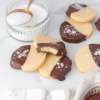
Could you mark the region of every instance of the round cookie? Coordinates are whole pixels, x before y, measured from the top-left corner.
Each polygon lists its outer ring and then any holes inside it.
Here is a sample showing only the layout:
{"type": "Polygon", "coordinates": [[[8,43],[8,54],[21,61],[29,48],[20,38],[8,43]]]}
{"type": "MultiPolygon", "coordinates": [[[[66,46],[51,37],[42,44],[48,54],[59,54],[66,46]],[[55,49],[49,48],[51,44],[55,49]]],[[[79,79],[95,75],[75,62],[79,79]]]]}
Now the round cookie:
{"type": "Polygon", "coordinates": [[[15,51],[14,51],[11,57],[11,59],[10,64],[12,68],[17,69],[21,69],[21,66],[24,64],[30,50],[31,45],[30,47],[30,45],[25,45],[20,47],[15,51]]]}
{"type": "Polygon", "coordinates": [[[65,57],[57,56],[49,54],[48,54],[45,62],[41,68],[39,70],[40,75],[45,76],[43,77],[52,78],[50,77],[57,79],[61,81],[65,79],[65,75],[71,70],[71,67],[72,63],[70,59],[66,56],[65,57]]]}
{"type": "Polygon", "coordinates": [[[60,27],[60,34],[63,40],[70,43],[79,43],[86,40],[92,33],[93,29],[92,30],[92,25],[89,23],[79,23],[71,19],[70,19],[67,21],[62,23],[60,27]]]}
{"type": "Polygon", "coordinates": [[[75,60],[76,66],[79,71],[84,73],[94,69],[97,67],[100,67],[100,44],[90,44],[84,47],[79,49],[80,50],[76,53],[75,60]]]}
{"type": "Polygon", "coordinates": [[[78,22],[87,22],[91,21],[95,18],[96,14],[95,10],[91,7],[90,7],[87,5],[85,4],[75,3],[71,5],[70,5],[67,11],[66,12],[67,15],[74,20],[78,22]],[[87,15],[88,15],[88,16],[87,17],[87,15]]]}

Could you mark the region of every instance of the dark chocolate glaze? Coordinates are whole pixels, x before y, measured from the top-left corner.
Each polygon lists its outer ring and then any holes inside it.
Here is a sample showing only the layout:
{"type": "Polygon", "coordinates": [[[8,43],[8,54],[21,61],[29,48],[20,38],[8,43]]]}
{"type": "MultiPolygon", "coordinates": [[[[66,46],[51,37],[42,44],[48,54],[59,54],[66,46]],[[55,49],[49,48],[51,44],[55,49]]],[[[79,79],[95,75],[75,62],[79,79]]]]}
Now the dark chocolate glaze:
{"type": "Polygon", "coordinates": [[[79,43],[85,40],[86,40],[86,36],[81,33],[73,27],[70,23],[66,21],[67,22],[63,22],[60,27],[60,34],[63,40],[70,43],[79,43]]]}
{"type": "Polygon", "coordinates": [[[100,18],[98,18],[95,23],[95,25],[98,31],[99,30],[100,32],[100,18]]]}
{"type": "Polygon", "coordinates": [[[51,75],[52,77],[61,81],[63,81],[65,78],[65,76],[71,69],[72,62],[71,61],[67,56],[63,57],[59,60],[59,61],[54,67],[51,73],[51,75]]]}
{"type": "Polygon", "coordinates": [[[22,46],[15,51],[13,53],[11,57],[11,59],[10,64],[12,68],[17,69],[21,69],[21,67],[24,63],[27,57],[30,50],[31,45],[30,47],[30,45],[25,45],[23,46],[22,46]]]}
{"type": "Polygon", "coordinates": [[[78,3],[73,3],[75,4],[70,5],[67,11],[66,10],[66,14],[69,18],[70,17],[72,13],[79,11],[81,8],[86,7],[87,7],[87,5],[78,3]]]}
{"type": "Polygon", "coordinates": [[[98,66],[99,68],[100,66],[100,44],[90,44],[89,47],[90,51],[95,62],[98,66]]]}
{"type": "Polygon", "coordinates": [[[100,93],[95,93],[95,94],[88,96],[86,96],[84,100],[100,100],[100,93]]]}
{"type": "MultiPolygon", "coordinates": [[[[56,55],[59,56],[65,56],[67,52],[65,46],[66,45],[62,42],[58,42],[54,43],[38,43],[37,46],[37,51],[40,52],[44,52],[46,51],[42,51],[40,50],[44,47],[48,47],[56,49],[58,51],[56,55]]],[[[50,53],[52,53],[51,51],[50,53]]]]}

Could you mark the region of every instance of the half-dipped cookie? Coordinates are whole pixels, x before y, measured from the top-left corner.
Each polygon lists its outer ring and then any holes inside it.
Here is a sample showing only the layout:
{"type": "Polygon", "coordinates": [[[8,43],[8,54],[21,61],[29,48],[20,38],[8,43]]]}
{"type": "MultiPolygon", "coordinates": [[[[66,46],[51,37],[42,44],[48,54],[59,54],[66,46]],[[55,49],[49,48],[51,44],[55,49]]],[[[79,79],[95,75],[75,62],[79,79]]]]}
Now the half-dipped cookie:
{"type": "Polygon", "coordinates": [[[61,57],[63,56],[57,56],[49,54],[48,53],[47,58],[45,62],[41,68],[39,69],[39,73],[43,76],[48,78],[52,78],[51,77],[55,79],[57,79],[61,81],[64,80],[66,75],[71,69],[72,62],[71,61],[67,56],[61,57]]]}
{"type": "Polygon", "coordinates": [[[33,45],[25,45],[18,48],[18,49],[14,51],[11,57],[11,59],[10,64],[12,68],[17,69],[23,69],[21,70],[29,72],[37,70],[44,62],[46,57],[46,53],[38,53],[36,49],[35,49],[33,45]]]}
{"type": "Polygon", "coordinates": [[[100,44],[90,44],[84,47],[79,49],[80,50],[76,53],[75,60],[76,66],[80,72],[84,72],[82,73],[90,71],[96,68],[99,68],[100,66],[100,44]]]}
{"type": "Polygon", "coordinates": [[[62,42],[51,42],[47,43],[37,43],[36,46],[38,52],[45,52],[53,54],[59,56],[65,56],[66,55],[66,51],[65,44],[62,42]]]}
{"type": "Polygon", "coordinates": [[[67,11],[66,12],[67,16],[78,22],[87,22],[91,21],[95,18],[96,14],[95,10],[91,7],[87,6],[89,5],[79,3],[75,3],[71,5],[70,5],[67,11]]]}
{"type": "Polygon", "coordinates": [[[60,34],[62,39],[67,42],[72,43],[79,43],[86,40],[92,33],[93,29],[92,30],[92,25],[89,23],[79,23],[71,19],[69,19],[69,20],[62,23],[60,27],[60,34]]]}

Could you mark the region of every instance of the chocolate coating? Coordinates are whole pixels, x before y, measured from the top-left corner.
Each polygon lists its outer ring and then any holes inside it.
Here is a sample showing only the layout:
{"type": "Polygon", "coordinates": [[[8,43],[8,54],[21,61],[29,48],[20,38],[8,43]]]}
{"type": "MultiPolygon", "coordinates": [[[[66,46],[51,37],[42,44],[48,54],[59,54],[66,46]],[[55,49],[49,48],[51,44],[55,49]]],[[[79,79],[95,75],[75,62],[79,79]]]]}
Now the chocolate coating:
{"type": "MultiPolygon", "coordinates": [[[[65,56],[67,52],[65,46],[66,45],[62,42],[59,42],[55,43],[39,43],[37,44],[37,48],[38,52],[46,52],[41,50],[41,49],[45,47],[53,48],[57,50],[57,54],[55,55],[60,56],[65,56]]],[[[50,53],[52,53],[51,51],[50,53]]]]}
{"type": "Polygon", "coordinates": [[[71,61],[67,56],[63,57],[59,60],[59,61],[54,67],[51,73],[51,75],[52,77],[61,81],[63,81],[65,78],[65,76],[71,69],[72,62],[71,61]]]}
{"type": "Polygon", "coordinates": [[[16,51],[14,51],[11,57],[11,59],[10,64],[12,68],[17,69],[21,69],[21,67],[24,63],[30,50],[31,45],[30,47],[30,45],[27,45],[19,47],[16,51]]]}
{"type": "Polygon", "coordinates": [[[87,7],[87,5],[79,3],[75,3],[71,5],[70,5],[67,11],[66,10],[66,14],[69,18],[70,17],[72,13],[79,11],[81,8],[86,7],[87,7]]]}
{"type": "Polygon", "coordinates": [[[87,98],[86,96],[84,100],[100,100],[100,93],[96,93],[96,94],[88,96],[87,98]]]}
{"type": "Polygon", "coordinates": [[[70,23],[66,21],[67,22],[63,22],[60,27],[60,34],[63,40],[70,43],[79,43],[85,40],[86,40],[86,36],[82,34],[79,32],[77,32],[79,31],[75,29],[70,23]]]}
{"type": "Polygon", "coordinates": [[[100,18],[98,18],[95,23],[95,25],[98,31],[99,30],[100,32],[100,18]]]}
{"type": "Polygon", "coordinates": [[[84,98],[84,100],[100,100],[100,90],[98,88],[100,87],[95,87],[97,88],[93,88],[88,91],[84,98]]]}
{"type": "Polygon", "coordinates": [[[95,62],[98,66],[99,68],[100,66],[100,44],[90,44],[89,47],[90,51],[95,62]]]}

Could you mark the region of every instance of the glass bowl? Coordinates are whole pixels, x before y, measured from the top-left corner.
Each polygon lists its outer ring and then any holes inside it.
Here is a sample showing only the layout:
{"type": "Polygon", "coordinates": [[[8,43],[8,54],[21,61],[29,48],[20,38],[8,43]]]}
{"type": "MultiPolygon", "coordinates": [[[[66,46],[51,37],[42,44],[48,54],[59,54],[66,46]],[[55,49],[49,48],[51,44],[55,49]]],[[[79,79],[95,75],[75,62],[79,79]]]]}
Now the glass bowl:
{"type": "Polygon", "coordinates": [[[9,12],[13,11],[15,9],[20,9],[26,6],[26,2],[22,2],[25,0],[20,1],[16,0],[18,1],[14,1],[9,4],[7,10],[6,15],[6,19],[7,31],[10,35],[11,36],[16,39],[18,40],[25,41],[31,41],[33,40],[33,36],[39,34],[47,34],[48,25],[49,21],[49,14],[47,6],[45,0],[43,0],[41,3],[41,0],[34,0],[30,8],[30,11],[32,11],[33,15],[32,19],[29,23],[17,26],[10,25],[7,21],[7,17],[9,12]]]}

